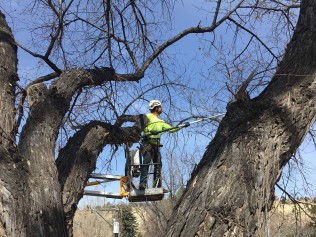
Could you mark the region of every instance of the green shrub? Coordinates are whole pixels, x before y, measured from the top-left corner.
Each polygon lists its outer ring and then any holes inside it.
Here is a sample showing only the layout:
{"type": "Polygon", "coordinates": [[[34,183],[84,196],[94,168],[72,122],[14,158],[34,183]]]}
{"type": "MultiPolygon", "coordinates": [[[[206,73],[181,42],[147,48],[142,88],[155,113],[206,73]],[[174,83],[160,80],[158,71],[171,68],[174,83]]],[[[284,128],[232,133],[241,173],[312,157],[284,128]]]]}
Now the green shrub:
{"type": "Polygon", "coordinates": [[[312,205],[309,210],[311,214],[312,219],[311,224],[316,230],[316,206],[314,205],[312,205]]]}
{"type": "Polygon", "coordinates": [[[120,236],[129,237],[135,237],[139,236],[138,233],[138,231],[136,219],[132,212],[130,207],[125,205],[120,207],[120,215],[121,229],[120,227],[121,232],[120,236]]]}

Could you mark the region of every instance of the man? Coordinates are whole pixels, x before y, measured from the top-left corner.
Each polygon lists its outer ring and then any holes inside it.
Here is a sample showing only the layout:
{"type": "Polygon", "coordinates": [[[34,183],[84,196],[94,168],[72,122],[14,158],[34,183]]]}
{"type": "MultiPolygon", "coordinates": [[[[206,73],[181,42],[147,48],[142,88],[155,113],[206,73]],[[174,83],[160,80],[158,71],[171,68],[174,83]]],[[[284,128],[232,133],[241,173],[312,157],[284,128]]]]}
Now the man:
{"type": "Polygon", "coordinates": [[[143,190],[147,187],[147,179],[148,175],[149,165],[151,161],[154,163],[154,182],[153,187],[161,187],[161,160],[160,147],[161,147],[160,143],[161,131],[166,130],[171,133],[179,130],[184,127],[187,127],[191,124],[187,123],[183,127],[179,128],[176,127],[174,128],[170,125],[164,122],[159,116],[162,112],[162,105],[160,101],[156,100],[149,101],[149,107],[150,113],[146,115],[148,120],[145,126],[144,131],[144,137],[142,145],[143,164],[141,167],[140,184],[138,189],[143,190]]]}

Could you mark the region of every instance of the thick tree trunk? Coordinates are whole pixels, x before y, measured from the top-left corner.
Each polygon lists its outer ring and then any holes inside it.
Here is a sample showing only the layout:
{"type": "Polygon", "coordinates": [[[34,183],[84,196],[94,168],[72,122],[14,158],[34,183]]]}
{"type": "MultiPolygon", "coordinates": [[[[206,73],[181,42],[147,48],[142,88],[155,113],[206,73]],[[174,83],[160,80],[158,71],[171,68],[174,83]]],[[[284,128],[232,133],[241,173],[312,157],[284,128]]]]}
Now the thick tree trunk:
{"type": "Polygon", "coordinates": [[[56,163],[59,175],[59,181],[61,185],[64,209],[66,219],[68,228],[69,236],[72,236],[72,231],[74,214],[77,209],[77,204],[82,197],[84,188],[89,176],[96,167],[96,160],[106,144],[117,144],[130,142],[135,143],[140,139],[140,129],[136,127],[132,128],[120,128],[107,123],[96,121],[92,121],[73,136],[67,143],[67,144],[60,152],[56,163]]]}
{"type": "Polygon", "coordinates": [[[67,228],[68,216],[73,217],[73,208],[80,199],[87,176],[95,166],[95,161],[105,145],[109,143],[129,141],[132,136],[139,138],[139,130],[132,128],[121,129],[116,126],[102,123],[88,125],[71,139],[61,154],[60,158],[60,175],[58,175],[54,152],[57,136],[64,117],[69,108],[71,100],[76,91],[85,86],[95,86],[114,78],[114,71],[109,68],[95,69],[91,70],[77,69],[63,72],[48,88],[43,83],[35,83],[28,87],[27,92],[29,108],[28,117],[19,137],[19,141],[16,145],[15,111],[14,107],[15,97],[15,82],[17,78],[17,49],[12,34],[1,12],[0,19],[0,62],[1,66],[0,91],[0,108],[1,112],[0,125],[0,235],[14,237],[34,236],[67,237],[69,232],[67,228]],[[86,159],[90,159],[87,165],[80,166],[86,159]],[[72,185],[76,188],[71,191],[72,185]]]}
{"type": "Polygon", "coordinates": [[[303,1],[299,21],[291,42],[288,46],[283,60],[270,84],[262,94],[254,99],[239,100],[229,105],[225,116],[214,139],[210,144],[200,163],[196,172],[192,177],[182,197],[174,211],[165,236],[212,236],[216,237],[225,236],[263,236],[267,214],[271,208],[274,197],[274,185],[280,176],[282,169],[299,146],[315,120],[316,112],[316,30],[315,25],[316,5],[315,1],[303,1]]]}
{"type": "MultiPolygon", "coordinates": [[[[315,54],[316,50],[315,15],[315,6],[306,1],[302,5],[302,13],[295,33],[277,73],[266,90],[258,97],[252,100],[240,100],[230,105],[215,138],[208,148],[195,174],[190,181],[186,190],[171,221],[166,236],[259,236],[264,226],[265,215],[271,206],[274,193],[273,185],[279,177],[283,167],[301,142],[309,128],[315,120],[315,54]]],[[[94,168],[96,159],[105,144],[110,143],[122,132],[117,132],[115,127],[103,124],[90,125],[74,136],[60,154],[57,171],[54,158],[54,150],[58,132],[73,95],[79,89],[85,86],[94,86],[116,78],[113,70],[108,68],[97,70],[76,69],[64,72],[48,88],[42,84],[38,83],[28,87],[29,116],[19,138],[19,144],[15,143],[16,130],[14,121],[15,117],[14,109],[16,70],[16,46],[10,30],[1,13],[0,18],[0,62],[1,66],[0,91],[0,108],[1,112],[0,125],[0,234],[17,237],[32,236],[68,236],[67,226],[71,221],[75,207],[80,197],[88,173],[94,168]],[[98,142],[93,143],[93,134],[97,134],[98,142]],[[76,191],[71,191],[72,184],[76,191]],[[72,159],[74,153],[76,158],[72,159]]]]}
{"type": "Polygon", "coordinates": [[[15,138],[14,134],[15,130],[15,109],[14,111],[15,93],[16,81],[18,80],[17,71],[17,59],[16,55],[17,51],[17,47],[10,29],[6,23],[4,15],[0,11],[0,48],[2,52],[0,52],[0,93],[0,142],[1,146],[6,147],[11,147],[15,145],[15,138]]]}
{"type": "Polygon", "coordinates": [[[0,194],[0,236],[26,236],[27,228],[27,214],[28,210],[25,208],[25,203],[28,203],[29,192],[26,187],[27,187],[26,177],[28,172],[24,160],[16,155],[15,130],[14,126],[15,116],[14,104],[15,100],[15,88],[17,77],[17,57],[16,59],[17,48],[10,29],[5,21],[4,15],[0,11],[0,114],[1,112],[0,121],[0,194]]]}

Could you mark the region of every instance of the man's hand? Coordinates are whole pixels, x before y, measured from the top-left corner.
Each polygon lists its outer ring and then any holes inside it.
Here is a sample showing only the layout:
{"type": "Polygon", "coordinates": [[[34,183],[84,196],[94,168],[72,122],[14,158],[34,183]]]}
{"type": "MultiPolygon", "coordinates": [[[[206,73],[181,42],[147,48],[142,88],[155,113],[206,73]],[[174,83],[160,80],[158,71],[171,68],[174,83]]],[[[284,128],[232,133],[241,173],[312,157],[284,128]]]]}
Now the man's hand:
{"type": "Polygon", "coordinates": [[[191,123],[187,122],[183,124],[185,125],[182,127],[187,127],[191,125],[189,124],[191,123]]]}
{"type": "Polygon", "coordinates": [[[158,135],[158,131],[156,130],[152,130],[150,131],[152,135],[158,135]]]}

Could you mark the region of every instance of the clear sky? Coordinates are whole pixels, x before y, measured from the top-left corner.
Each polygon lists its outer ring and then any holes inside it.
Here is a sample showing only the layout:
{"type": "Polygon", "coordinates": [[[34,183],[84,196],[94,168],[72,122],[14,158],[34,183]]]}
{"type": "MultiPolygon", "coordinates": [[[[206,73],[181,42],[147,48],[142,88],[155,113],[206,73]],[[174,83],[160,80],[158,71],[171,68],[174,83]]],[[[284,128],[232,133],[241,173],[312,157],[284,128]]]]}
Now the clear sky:
{"type": "MultiPolygon", "coordinates": [[[[206,54],[203,42],[211,41],[215,37],[218,39],[221,37],[232,37],[224,28],[216,36],[210,34],[204,36],[202,40],[198,42],[196,35],[191,35],[183,39],[171,47],[167,49],[166,53],[174,56],[174,60],[176,60],[178,65],[184,65],[187,71],[183,72],[183,79],[188,80],[191,86],[196,86],[198,82],[205,83],[208,75],[212,79],[211,90],[207,86],[206,90],[210,90],[210,93],[215,92],[225,87],[225,83],[221,77],[215,74],[206,74],[207,67],[213,66],[217,63],[206,62],[206,54]],[[205,74],[201,74],[203,70],[205,74]]],[[[188,27],[195,26],[200,23],[202,25],[209,19],[208,10],[213,10],[200,8],[207,1],[203,0],[189,0],[177,2],[175,6],[175,14],[173,20],[173,28],[161,36],[166,39],[180,31],[188,27]]],[[[23,15],[16,14],[23,4],[28,4],[32,1],[3,1],[0,5],[10,13],[7,19],[15,33],[16,40],[27,46],[30,40],[28,35],[22,31],[23,26],[23,22],[16,21],[16,18],[23,18],[23,15]]],[[[19,73],[22,85],[26,84],[30,80],[46,73],[47,68],[39,66],[39,61],[30,56],[22,50],[19,50],[19,73]]],[[[310,178],[307,180],[312,184],[316,183],[316,176],[314,171],[316,167],[316,154],[311,142],[302,144],[305,149],[300,153],[307,167],[310,167],[310,178]]],[[[225,106],[229,99],[225,91],[217,95],[217,104],[215,106],[209,98],[204,99],[205,106],[212,107],[207,115],[211,115],[217,112],[224,112],[225,106]]],[[[124,157],[122,147],[112,162],[112,174],[123,174],[124,170],[124,157]]],[[[189,134],[195,144],[194,130],[199,130],[211,129],[206,123],[195,125],[182,132],[189,134]]],[[[97,171],[105,172],[105,162],[110,155],[110,148],[106,148],[100,157],[97,171]]],[[[174,115],[169,118],[163,115],[163,119],[167,120],[175,125],[181,118],[185,118],[187,114],[184,113],[178,116],[174,115]]],[[[173,143],[178,140],[181,140],[182,134],[177,136],[163,135],[163,140],[167,143],[173,143]]],[[[146,103],[140,102],[134,106],[134,110],[138,110],[141,113],[147,113],[146,103]]],[[[118,184],[112,185],[100,186],[99,189],[107,191],[113,191],[118,190],[118,184]]],[[[210,137],[206,138],[200,135],[199,142],[203,148],[199,155],[203,153],[204,147],[208,144],[210,137]]],[[[83,199],[81,203],[85,204],[96,201],[107,202],[107,200],[88,197],[83,199]]],[[[176,103],[179,107],[183,104],[188,105],[180,100],[182,97],[181,92],[172,91],[173,94],[179,93],[178,100],[176,103]]],[[[298,171],[294,183],[300,184],[303,182],[298,171]]],[[[213,58],[213,53],[219,54],[221,50],[210,49],[210,53],[209,58],[213,58]]],[[[298,184],[297,192],[302,193],[304,186],[298,184]]],[[[177,151],[172,151],[177,158],[182,155],[177,151]]],[[[204,98],[199,98],[200,94],[196,94],[191,97],[202,99],[204,98]]],[[[170,147],[166,146],[163,152],[170,151],[170,147]]],[[[186,149],[194,149],[193,144],[192,147],[186,145],[186,149]]],[[[170,109],[168,104],[166,104],[166,110],[170,109]]],[[[224,47],[223,53],[227,52],[224,47]]],[[[277,195],[281,195],[280,190],[277,195]]],[[[316,196],[312,192],[311,196],[316,196]]],[[[143,79],[148,81],[148,78],[143,79]]],[[[242,40],[240,44],[242,47],[242,40]]]]}

